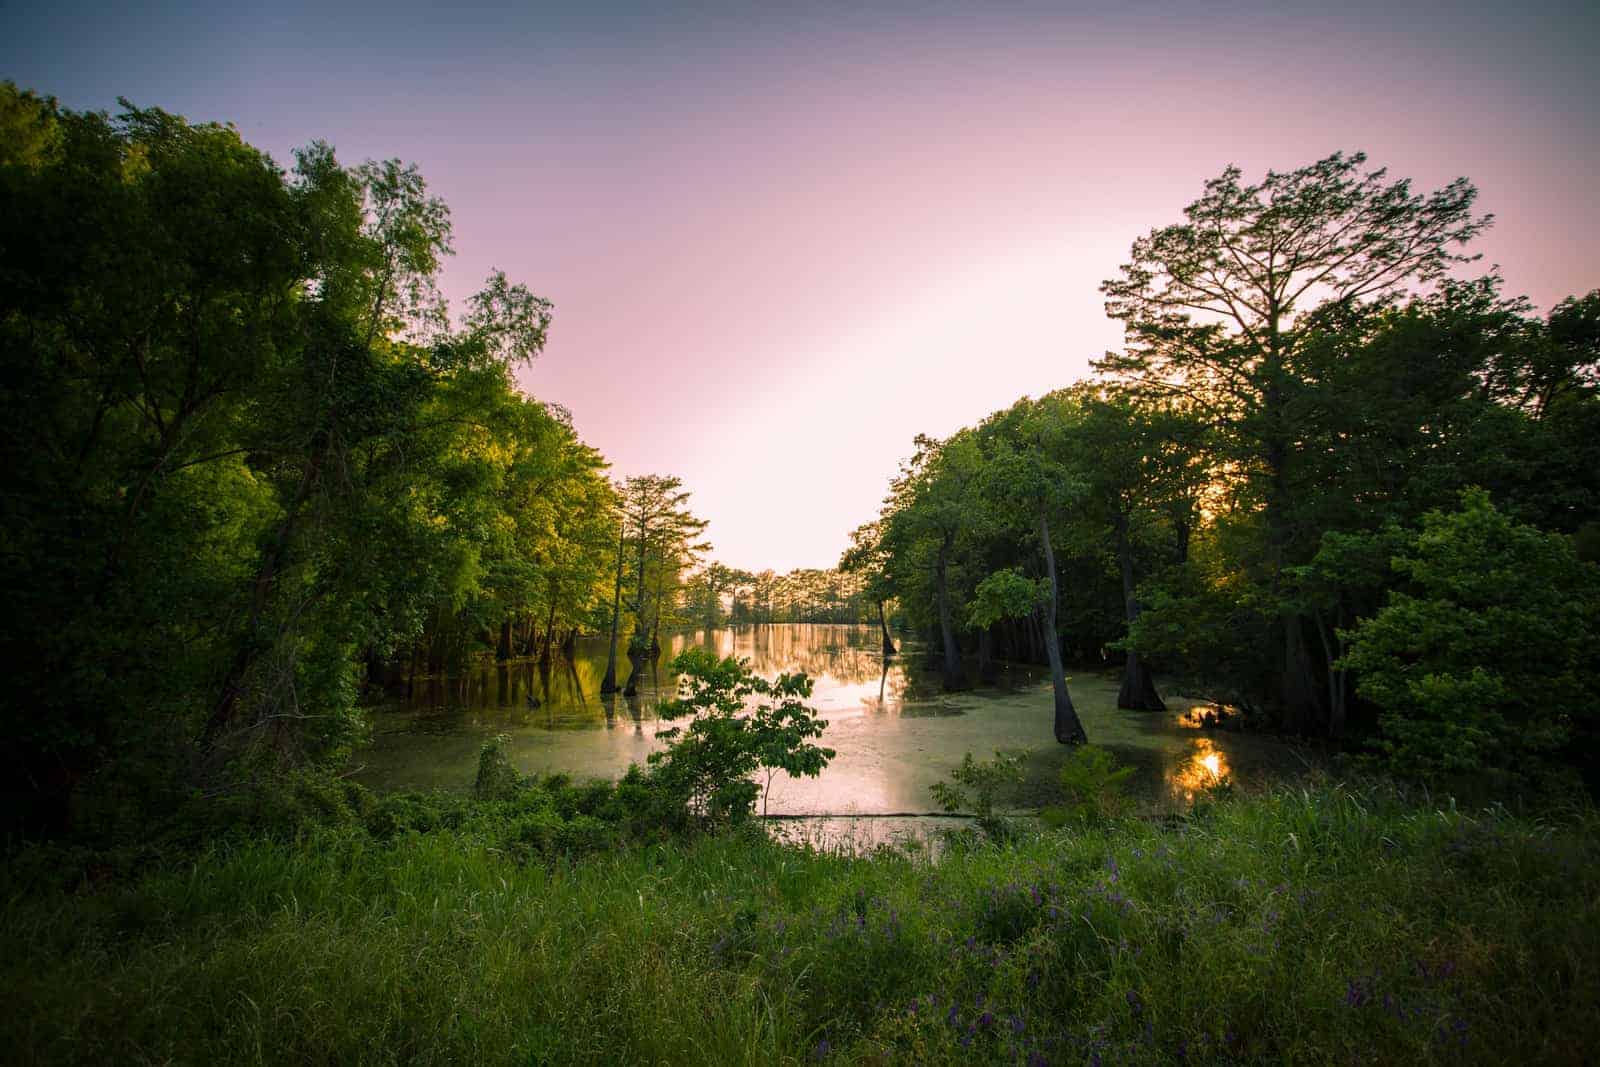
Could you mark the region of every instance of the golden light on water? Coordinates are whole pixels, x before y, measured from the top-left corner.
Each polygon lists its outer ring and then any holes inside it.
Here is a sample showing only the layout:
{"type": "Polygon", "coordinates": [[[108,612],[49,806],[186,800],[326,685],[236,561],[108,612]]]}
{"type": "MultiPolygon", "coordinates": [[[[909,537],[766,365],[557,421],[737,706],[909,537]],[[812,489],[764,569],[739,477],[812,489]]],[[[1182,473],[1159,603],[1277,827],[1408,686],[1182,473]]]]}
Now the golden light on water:
{"type": "Polygon", "coordinates": [[[1209,738],[1202,737],[1192,741],[1188,750],[1173,766],[1168,775],[1168,784],[1174,798],[1190,804],[1198,795],[1222,782],[1230,775],[1231,769],[1226,756],[1209,738]]]}

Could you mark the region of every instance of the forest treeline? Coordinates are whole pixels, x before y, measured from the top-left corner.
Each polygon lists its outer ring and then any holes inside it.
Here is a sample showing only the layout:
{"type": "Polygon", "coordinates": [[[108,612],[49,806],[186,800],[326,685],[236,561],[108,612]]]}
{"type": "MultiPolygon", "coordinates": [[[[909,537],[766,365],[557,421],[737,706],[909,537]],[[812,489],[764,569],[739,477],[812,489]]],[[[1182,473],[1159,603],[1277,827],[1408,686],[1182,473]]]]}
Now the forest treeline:
{"type": "Polygon", "coordinates": [[[1181,223],[1153,231],[1104,290],[1129,344],[1101,361],[1099,379],[1018,404],[946,439],[919,438],[878,519],[860,529],[837,569],[750,573],[716,563],[682,482],[667,474],[614,479],[561,407],[523,393],[514,377],[543,351],[553,307],[498,271],[454,314],[437,287],[452,242],[449,209],[399,160],[344,165],[326,143],[308,145],[285,170],[229,128],[124,104],[120,115],[72,111],[6,82],[0,94],[0,345],[3,349],[3,645],[14,668],[5,700],[7,825],[42,831],[120,817],[306,765],[336,765],[363,736],[362,695],[463,668],[475,657],[561,656],[583,632],[609,639],[604,690],[624,689],[666,628],[766,621],[877,622],[889,652],[888,607],[927,639],[953,687],[1005,657],[1053,663],[1058,740],[1082,740],[1063,664],[1124,660],[1124,706],[1159,707],[1153,670],[1291,731],[1373,738],[1403,766],[1427,773],[1589,760],[1595,666],[1600,294],[1568,300],[1541,318],[1489,278],[1455,281],[1462,249],[1486,224],[1465,181],[1425,197],[1344,155],[1249,186],[1235,170],[1210,183],[1181,223]]]}
{"type": "Polygon", "coordinates": [[[419,675],[462,672],[473,659],[571,656],[578,634],[610,636],[606,690],[627,689],[641,656],[658,654],[663,628],[757,621],[853,621],[861,615],[858,580],[832,571],[749,574],[706,561],[705,529],[679,479],[664,474],[610,479],[605,458],[581,439],[567,410],[522,392],[514,376],[542,353],[552,319],[552,305],[497,271],[455,316],[437,289],[441,264],[453,249],[449,210],[414,168],[393,160],[345,166],[326,143],[303,148],[287,171],[227,127],[127,105],[119,115],[76,112],[8,83],[0,84],[0,340],[4,353],[4,645],[15,668],[5,701],[7,825],[64,829],[89,784],[99,813],[132,813],[297,767],[336,764],[363,736],[362,698],[410,687],[419,675]]]}
{"type": "Polygon", "coordinates": [[[866,578],[871,599],[895,598],[954,689],[970,684],[967,659],[986,677],[1000,657],[1053,664],[1058,740],[1083,740],[1062,662],[1122,664],[1121,707],[1161,709],[1155,671],[1270,728],[1368,743],[1390,769],[1428,778],[1484,773],[1503,782],[1533,779],[1558,766],[1594,771],[1600,668],[1600,291],[1566,299],[1541,317],[1524,300],[1505,297],[1496,272],[1465,280],[1473,240],[1492,220],[1474,213],[1475,190],[1465,179],[1425,195],[1353,155],[1339,155],[1249,184],[1235,168],[1210,181],[1180,221],[1139,237],[1119,274],[1102,285],[1108,313],[1126,325],[1126,347],[1095,362],[1095,379],[1018,403],[944,439],[919,436],[876,521],[858,529],[845,565],[866,578]]]}
{"type": "Polygon", "coordinates": [[[126,105],[119,115],[74,112],[8,83],[0,90],[0,345],[4,349],[3,643],[14,669],[5,700],[4,777],[10,828],[64,829],[89,784],[102,817],[340,757],[363,736],[362,690],[408,684],[417,674],[459,670],[474,656],[557,656],[578,632],[611,633],[614,668],[619,637],[636,654],[681,621],[683,584],[706,547],[678,480],[662,475],[611,481],[603,456],[582,441],[566,411],[520,392],[513,376],[542,352],[553,308],[497,271],[454,317],[437,289],[441,262],[451,251],[450,213],[414,168],[393,160],[345,166],[325,143],[306,147],[286,172],[229,128],[126,105]]]}

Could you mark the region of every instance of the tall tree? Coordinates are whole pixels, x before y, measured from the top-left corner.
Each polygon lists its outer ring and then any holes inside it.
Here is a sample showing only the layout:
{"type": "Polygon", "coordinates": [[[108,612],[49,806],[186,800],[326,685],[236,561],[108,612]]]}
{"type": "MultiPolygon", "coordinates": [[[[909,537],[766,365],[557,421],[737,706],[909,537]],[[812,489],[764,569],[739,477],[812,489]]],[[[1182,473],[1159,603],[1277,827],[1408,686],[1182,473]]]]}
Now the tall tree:
{"type": "MultiPolygon", "coordinates": [[[[1429,284],[1470,258],[1455,251],[1487,227],[1491,218],[1472,214],[1477,190],[1463,178],[1429,195],[1415,194],[1406,180],[1389,180],[1384,169],[1367,170],[1364,154],[1336,154],[1292,172],[1269,172],[1259,183],[1246,183],[1235,166],[1206,183],[1203,195],[1185,209],[1185,221],[1154,230],[1134,242],[1129,263],[1102,285],[1108,314],[1124,322],[1128,347],[1101,360],[1096,367],[1158,396],[1182,396],[1226,429],[1258,490],[1267,526],[1269,583],[1276,589],[1283,568],[1310,549],[1296,541],[1289,487],[1299,439],[1289,413],[1301,376],[1300,358],[1306,342],[1324,322],[1391,305],[1409,288],[1429,284]]],[[[1311,674],[1301,618],[1287,603],[1280,619],[1283,647],[1280,698],[1291,724],[1307,729],[1327,717],[1311,674]]]]}
{"type": "Polygon", "coordinates": [[[839,565],[841,571],[860,576],[864,583],[862,593],[876,605],[877,617],[880,629],[882,654],[886,658],[896,656],[897,650],[887,625],[884,604],[892,593],[887,574],[888,553],[883,541],[883,525],[881,520],[857,527],[851,534],[851,544],[842,555],[839,565]]]}

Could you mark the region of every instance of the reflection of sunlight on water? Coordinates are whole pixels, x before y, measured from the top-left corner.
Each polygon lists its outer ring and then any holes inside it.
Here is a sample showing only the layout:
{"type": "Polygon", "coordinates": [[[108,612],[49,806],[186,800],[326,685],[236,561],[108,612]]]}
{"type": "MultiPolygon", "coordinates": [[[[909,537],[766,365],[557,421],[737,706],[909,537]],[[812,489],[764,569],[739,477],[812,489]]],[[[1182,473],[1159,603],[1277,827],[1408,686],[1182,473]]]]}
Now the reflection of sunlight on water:
{"type": "Polygon", "coordinates": [[[1168,773],[1169,788],[1174,797],[1191,804],[1197,795],[1218,784],[1230,775],[1230,767],[1225,754],[1219,750],[1209,738],[1198,738],[1192,742],[1186,754],[1168,773]]]}
{"type": "Polygon", "coordinates": [[[1177,722],[1179,726],[1187,728],[1214,728],[1223,725],[1237,713],[1237,709],[1231,706],[1212,703],[1193,704],[1189,709],[1178,717],[1177,722]]]}

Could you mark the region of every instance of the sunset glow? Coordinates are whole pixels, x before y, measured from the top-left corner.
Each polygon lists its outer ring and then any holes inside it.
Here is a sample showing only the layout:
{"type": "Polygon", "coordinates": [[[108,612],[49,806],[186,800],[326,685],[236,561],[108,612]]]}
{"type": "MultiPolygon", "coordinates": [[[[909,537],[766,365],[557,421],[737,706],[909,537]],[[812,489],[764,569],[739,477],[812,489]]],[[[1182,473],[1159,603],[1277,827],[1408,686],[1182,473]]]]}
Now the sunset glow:
{"type": "Polygon", "coordinates": [[[954,6],[902,17],[826,7],[735,19],[718,7],[670,15],[642,8],[599,14],[525,10],[270,6],[248,14],[200,4],[121,12],[65,5],[9,5],[0,16],[0,72],[77,107],[114,108],[117,94],[201,119],[230,120],[282,162],[311,139],[329,140],[345,161],[397,156],[414,161],[453,210],[458,256],[445,269],[446,290],[459,302],[495,266],[556,304],[550,344],[523,386],[571,409],[580,432],[625,474],[668,470],[681,475],[724,563],[747,567],[832,566],[851,526],[873,513],[914,433],[946,434],[1025,393],[1039,393],[1085,376],[1090,359],[1121,342],[1097,291],[1142,231],[1175,218],[1205,180],[1233,161],[1252,174],[1294,167],[1338,149],[1359,149],[1426,189],[1467,174],[1499,221],[1478,244],[1514,290],[1544,307],[1594,282],[1600,235],[1591,177],[1600,161],[1600,98],[1586,44],[1600,32],[1592,7],[1335,7],[1291,17],[1285,9],[987,7],[981,20],[954,6]],[[809,473],[802,496],[778,502],[770,487],[801,464],[809,473]]]}

